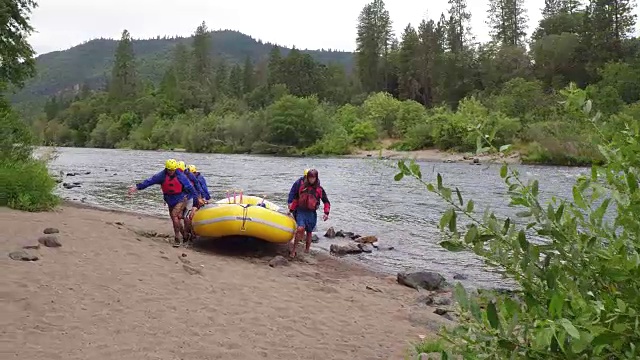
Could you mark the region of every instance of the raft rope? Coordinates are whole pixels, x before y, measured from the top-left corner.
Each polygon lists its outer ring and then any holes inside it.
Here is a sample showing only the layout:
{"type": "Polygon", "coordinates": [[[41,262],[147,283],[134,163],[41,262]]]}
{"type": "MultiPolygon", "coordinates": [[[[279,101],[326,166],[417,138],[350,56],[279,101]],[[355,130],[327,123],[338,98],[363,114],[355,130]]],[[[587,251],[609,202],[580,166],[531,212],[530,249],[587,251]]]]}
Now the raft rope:
{"type": "Polygon", "coordinates": [[[248,206],[246,206],[246,207],[241,204],[239,204],[243,209],[242,220],[241,231],[246,231],[245,225],[247,220],[248,220],[248,206]]]}

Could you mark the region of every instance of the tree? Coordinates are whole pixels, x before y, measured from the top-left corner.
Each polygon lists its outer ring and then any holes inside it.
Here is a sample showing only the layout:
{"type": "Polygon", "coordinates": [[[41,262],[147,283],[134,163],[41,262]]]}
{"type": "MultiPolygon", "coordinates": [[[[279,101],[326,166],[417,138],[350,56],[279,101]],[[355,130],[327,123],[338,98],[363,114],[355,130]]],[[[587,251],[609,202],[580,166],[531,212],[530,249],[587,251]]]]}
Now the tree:
{"type": "Polygon", "coordinates": [[[122,101],[131,100],[137,98],[140,88],[140,84],[137,75],[134,50],[133,49],[131,36],[126,28],[122,33],[121,38],[116,49],[114,63],[112,70],[109,86],[109,94],[111,99],[115,101],[122,101]]]}
{"type": "Polygon", "coordinates": [[[375,0],[363,8],[358,19],[356,44],[357,42],[356,55],[356,61],[359,78],[363,85],[365,91],[379,91],[386,87],[389,66],[388,59],[389,52],[393,37],[392,28],[392,23],[388,12],[382,0],[375,0]]]}
{"type": "Polygon", "coordinates": [[[490,0],[488,13],[489,17],[488,23],[491,29],[491,33],[493,40],[506,46],[523,46],[526,34],[527,22],[526,9],[524,5],[524,0],[490,0]]]}
{"type": "Polygon", "coordinates": [[[29,22],[31,11],[38,6],[34,0],[3,0],[0,6],[0,96],[11,85],[21,88],[26,80],[35,74],[35,63],[34,56],[35,52],[27,40],[33,29],[29,22]]]}

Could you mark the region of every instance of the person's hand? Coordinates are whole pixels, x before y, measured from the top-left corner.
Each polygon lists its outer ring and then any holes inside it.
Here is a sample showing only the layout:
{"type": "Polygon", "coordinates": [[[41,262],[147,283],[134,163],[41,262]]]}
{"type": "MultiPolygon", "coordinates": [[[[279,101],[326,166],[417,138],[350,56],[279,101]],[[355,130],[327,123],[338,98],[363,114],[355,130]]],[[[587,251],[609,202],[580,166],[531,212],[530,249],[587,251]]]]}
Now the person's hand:
{"type": "Polygon", "coordinates": [[[324,214],[323,217],[323,221],[327,221],[329,217],[329,215],[328,214],[324,214]]]}
{"type": "Polygon", "coordinates": [[[198,201],[199,205],[202,206],[205,204],[205,200],[201,198],[199,198],[198,201]]]}
{"type": "Polygon", "coordinates": [[[133,186],[129,187],[128,191],[128,195],[130,196],[136,192],[137,190],[136,186],[135,185],[131,185],[133,186]]]}

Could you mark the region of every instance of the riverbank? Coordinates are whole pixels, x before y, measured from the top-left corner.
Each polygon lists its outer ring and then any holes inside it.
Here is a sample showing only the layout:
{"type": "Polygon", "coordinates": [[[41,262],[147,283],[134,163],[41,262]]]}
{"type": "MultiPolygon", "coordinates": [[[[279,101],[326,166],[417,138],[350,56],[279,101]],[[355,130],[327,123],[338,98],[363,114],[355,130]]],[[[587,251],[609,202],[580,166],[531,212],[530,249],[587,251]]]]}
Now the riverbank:
{"type": "Polygon", "coordinates": [[[475,155],[443,151],[436,149],[430,149],[410,151],[401,151],[386,149],[380,150],[357,150],[352,154],[345,157],[360,158],[374,158],[381,157],[385,159],[413,159],[417,161],[450,162],[488,163],[486,162],[497,163],[505,162],[509,164],[518,164],[522,162],[520,156],[517,152],[507,156],[495,155],[497,154],[475,155]]]}
{"type": "Polygon", "coordinates": [[[220,358],[239,359],[260,357],[270,359],[324,358],[329,359],[380,359],[401,358],[408,347],[408,341],[418,341],[420,336],[429,336],[448,320],[433,313],[434,307],[416,305],[417,291],[397,284],[395,277],[382,276],[321,253],[293,261],[287,266],[269,267],[268,263],[286,248],[270,247],[247,252],[236,249],[174,249],[167,243],[172,226],[167,220],[117,211],[107,211],[67,203],[51,213],[27,213],[0,208],[0,224],[5,232],[0,244],[3,251],[2,306],[4,335],[6,353],[29,359],[110,359],[173,358],[210,359],[214,353],[220,358]],[[6,254],[19,249],[27,243],[35,248],[44,228],[59,228],[57,236],[62,246],[24,250],[40,258],[32,262],[11,260],[6,254]]]}

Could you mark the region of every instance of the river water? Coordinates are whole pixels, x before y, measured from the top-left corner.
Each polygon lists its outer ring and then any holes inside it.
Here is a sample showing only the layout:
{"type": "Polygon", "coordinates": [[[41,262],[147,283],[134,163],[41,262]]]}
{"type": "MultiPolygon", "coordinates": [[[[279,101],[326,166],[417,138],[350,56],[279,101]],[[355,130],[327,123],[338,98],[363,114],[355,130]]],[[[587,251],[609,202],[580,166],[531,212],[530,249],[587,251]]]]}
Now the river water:
{"type": "MultiPolygon", "coordinates": [[[[328,250],[332,241],[321,236],[331,226],[364,235],[377,235],[381,247],[394,247],[394,250],[382,250],[352,257],[357,261],[376,270],[391,273],[400,271],[427,270],[440,272],[450,280],[454,274],[464,274],[468,279],[462,282],[467,286],[492,287],[509,285],[498,272],[488,268],[473,254],[464,252],[454,253],[442,249],[438,244],[442,239],[438,229],[438,223],[442,214],[447,208],[446,204],[416,181],[408,178],[396,183],[393,178],[396,172],[395,162],[374,159],[330,158],[293,158],[247,155],[198,154],[155,151],[117,150],[80,148],[57,148],[58,157],[49,164],[53,173],[86,172],[91,174],[63,178],[65,182],[79,182],[83,185],[78,188],[57,190],[63,198],[115,209],[132,210],[147,214],[168,216],[159,188],[150,188],[130,198],[126,195],[127,188],[162,169],[167,158],[175,158],[197,166],[207,179],[212,197],[216,199],[225,197],[228,190],[243,189],[245,194],[264,196],[280,205],[286,205],[287,195],[293,181],[300,177],[304,168],[313,167],[318,169],[321,182],[332,204],[331,218],[326,222],[319,221],[317,228],[321,241],[314,246],[328,250]]],[[[459,187],[465,199],[474,199],[477,211],[489,206],[499,215],[512,215],[516,210],[507,206],[506,188],[499,175],[499,165],[486,165],[474,166],[464,163],[420,162],[424,179],[433,182],[438,172],[443,174],[445,184],[459,187]]],[[[540,180],[540,190],[548,200],[552,195],[563,197],[568,195],[577,177],[588,170],[581,168],[550,167],[542,166],[517,166],[524,178],[536,178],[540,180]]]]}

